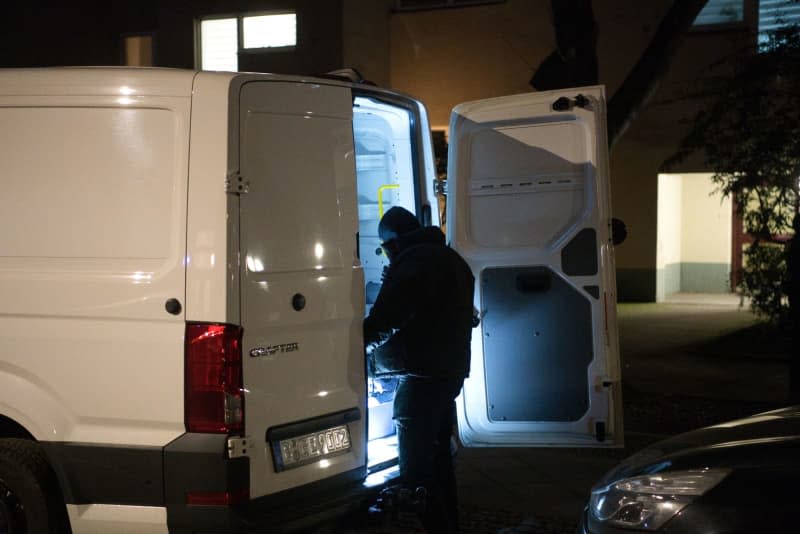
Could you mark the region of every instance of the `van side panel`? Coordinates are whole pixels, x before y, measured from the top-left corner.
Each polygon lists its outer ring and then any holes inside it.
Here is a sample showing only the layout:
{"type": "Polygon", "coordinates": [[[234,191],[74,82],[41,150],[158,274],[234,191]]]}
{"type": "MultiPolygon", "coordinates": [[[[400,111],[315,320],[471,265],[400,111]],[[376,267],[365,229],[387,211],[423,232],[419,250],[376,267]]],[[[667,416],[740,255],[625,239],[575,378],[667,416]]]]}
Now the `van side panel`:
{"type": "Polygon", "coordinates": [[[76,534],[105,534],[109,532],[116,532],[120,534],[168,534],[166,523],[166,513],[165,508],[141,506],[123,506],[91,504],[87,505],[67,505],[72,532],[76,534]]]}
{"type": "Polygon", "coordinates": [[[0,175],[3,190],[0,205],[0,414],[35,423],[28,429],[37,439],[56,445],[65,443],[140,447],[165,445],[183,431],[183,314],[172,315],[164,309],[167,299],[185,300],[184,250],[189,100],[183,97],[85,96],[0,97],[0,175]]]}

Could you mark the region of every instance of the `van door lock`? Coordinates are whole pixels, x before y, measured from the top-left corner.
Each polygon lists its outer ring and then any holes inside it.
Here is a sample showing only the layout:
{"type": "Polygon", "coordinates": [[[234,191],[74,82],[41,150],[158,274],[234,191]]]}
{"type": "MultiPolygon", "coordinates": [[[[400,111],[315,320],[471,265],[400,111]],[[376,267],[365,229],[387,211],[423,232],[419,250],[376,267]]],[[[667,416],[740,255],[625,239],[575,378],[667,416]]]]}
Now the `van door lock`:
{"type": "Polygon", "coordinates": [[[251,440],[249,436],[241,437],[234,436],[227,439],[227,456],[231,459],[249,456],[249,450],[251,446],[250,444],[251,440]]]}
{"type": "Polygon", "coordinates": [[[569,111],[576,107],[583,109],[592,109],[592,101],[589,97],[579,94],[573,99],[563,96],[557,99],[552,105],[552,109],[555,111],[569,111]]]}

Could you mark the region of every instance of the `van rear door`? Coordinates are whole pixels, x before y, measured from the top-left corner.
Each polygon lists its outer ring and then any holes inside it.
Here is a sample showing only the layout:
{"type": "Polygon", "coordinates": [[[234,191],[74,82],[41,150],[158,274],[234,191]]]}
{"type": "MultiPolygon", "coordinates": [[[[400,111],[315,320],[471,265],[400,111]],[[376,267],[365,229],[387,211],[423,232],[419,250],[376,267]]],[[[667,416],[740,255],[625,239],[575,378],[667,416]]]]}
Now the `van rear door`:
{"type": "Polygon", "coordinates": [[[610,239],[611,214],[605,124],[605,100],[602,86],[510,96],[458,105],[451,114],[448,168],[447,230],[450,244],[464,256],[476,275],[476,306],[481,312],[481,326],[473,331],[471,374],[458,401],[459,434],[467,446],[605,446],[622,444],[621,398],[615,304],[616,297],[613,250],[610,239]]]}
{"type": "Polygon", "coordinates": [[[251,499],[334,476],[356,479],[365,476],[365,409],[366,393],[362,338],[364,307],[364,281],[356,250],[358,226],[352,119],[351,89],[318,84],[252,80],[241,85],[239,104],[239,155],[241,182],[246,190],[240,197],[240,264],[245,400],[245,427],[250,450],[251,499]]]}

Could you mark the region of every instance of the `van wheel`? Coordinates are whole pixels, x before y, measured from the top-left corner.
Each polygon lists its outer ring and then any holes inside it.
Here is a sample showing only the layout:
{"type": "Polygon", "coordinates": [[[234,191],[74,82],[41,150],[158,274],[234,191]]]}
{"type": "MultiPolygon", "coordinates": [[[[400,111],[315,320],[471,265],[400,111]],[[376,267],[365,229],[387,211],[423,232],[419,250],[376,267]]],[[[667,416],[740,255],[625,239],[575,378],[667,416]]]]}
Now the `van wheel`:
{"type": "Polygon", "coordinates": [[[56,478],[37,442],[23,439],[0,439],[0,534],[33,534],[54,532],[63,532],[64,516],[63,503],[56,502],[56,497],[59,493],[56,478]]]}

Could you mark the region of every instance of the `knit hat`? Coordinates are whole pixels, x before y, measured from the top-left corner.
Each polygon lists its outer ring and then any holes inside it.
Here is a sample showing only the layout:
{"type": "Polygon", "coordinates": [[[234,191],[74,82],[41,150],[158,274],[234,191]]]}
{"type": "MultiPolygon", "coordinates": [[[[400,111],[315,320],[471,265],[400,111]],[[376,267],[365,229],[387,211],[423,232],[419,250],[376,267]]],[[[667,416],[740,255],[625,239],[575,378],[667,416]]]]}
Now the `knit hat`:
{"type": "Polygon", "coordinates": [[[421,228],[419,221],[411,212],[401,207],[396,206],[388,210],[381,219],[378,228],[378,233],[382,242],[388,242],[410,232],[421,228]]]}

